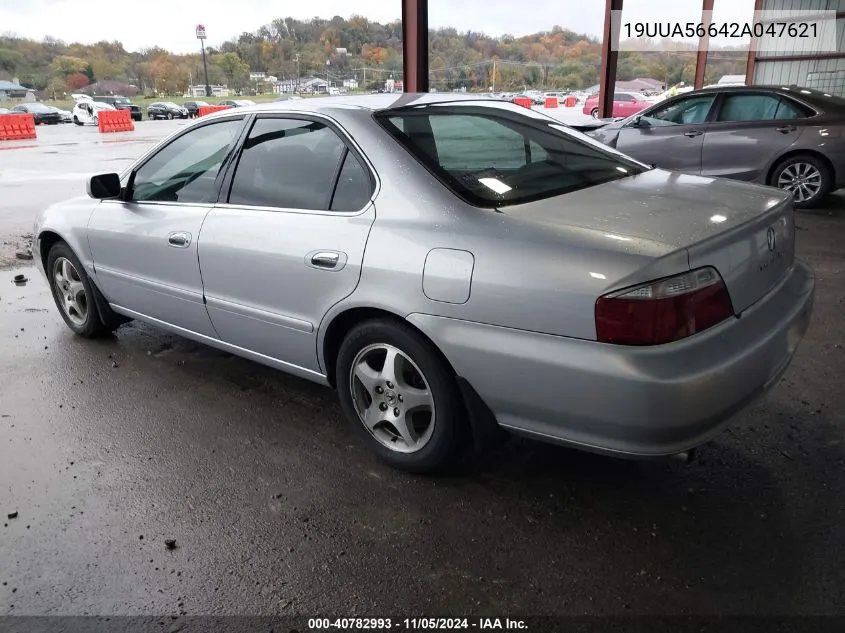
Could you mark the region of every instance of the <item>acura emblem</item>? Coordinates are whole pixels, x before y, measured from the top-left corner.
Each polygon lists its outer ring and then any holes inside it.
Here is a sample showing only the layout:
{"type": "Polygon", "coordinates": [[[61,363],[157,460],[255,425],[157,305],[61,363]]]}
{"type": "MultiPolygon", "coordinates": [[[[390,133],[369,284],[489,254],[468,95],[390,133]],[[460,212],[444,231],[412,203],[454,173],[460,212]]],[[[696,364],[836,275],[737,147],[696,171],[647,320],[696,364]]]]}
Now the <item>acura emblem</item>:
{"type": "Polygon", "coordinates": [[[777,239],[775,230],[771,226],[767,230],[767,243],[769,251],[774,251],[776,247],[776,243],[777,239]]]}

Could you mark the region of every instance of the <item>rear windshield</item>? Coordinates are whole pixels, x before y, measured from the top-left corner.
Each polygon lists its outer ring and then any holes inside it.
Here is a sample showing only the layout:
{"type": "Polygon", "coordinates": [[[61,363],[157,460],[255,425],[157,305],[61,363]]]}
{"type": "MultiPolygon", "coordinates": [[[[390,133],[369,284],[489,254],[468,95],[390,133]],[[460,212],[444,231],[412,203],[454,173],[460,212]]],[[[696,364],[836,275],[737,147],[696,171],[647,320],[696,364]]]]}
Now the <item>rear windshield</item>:
{"type": "Polygon", "coordinates": [[[376,120],[434,175],[458,196],[475,206],[498,207],[524,203],[563,194],[641,173],[648,168],[585,137],[544,116],[523,114],[518,106],[447,104],[384,111],[376,114],[376,120]]]}

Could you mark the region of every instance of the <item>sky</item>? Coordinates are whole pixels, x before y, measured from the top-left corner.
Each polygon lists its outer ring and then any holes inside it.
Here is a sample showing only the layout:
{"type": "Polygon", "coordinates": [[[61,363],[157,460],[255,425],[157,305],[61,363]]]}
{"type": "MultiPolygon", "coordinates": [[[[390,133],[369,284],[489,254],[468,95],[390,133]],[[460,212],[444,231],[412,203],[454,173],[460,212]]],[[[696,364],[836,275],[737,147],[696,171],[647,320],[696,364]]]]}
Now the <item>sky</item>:
{"type": "MultiPolygon", "coordinates": [[[[183,0],[144,0],[140,2],[121,2],[111,0],[0,0],[0,33],[10,33],[39,40],[48,35],[68,42],[90,43],[101,40],[120,40],[128,51],[157,46],[179,53],[194,52],[197,47],[194,31],[196,24],[206,25],[209,45],[219,44],[246,31],[253,31],[276,18],[288,16],[301,19],[359,14],[375,21],[384,22],[401,18],[401,0],[310,0],[296,3],[259,0],[202,0],[198,2],[183,0]]],[[[452,27],[495,35],[507,33],[517,36],[549,29],[556,24],[568,29],[600,36],[603,26],[605,0],[429,0],[429,27],[452,27]]],[[[625,0],[624,20],[645,16],[686,22],[700,19],[700,0],[625,0]]],[[[753,6],[753,0],[715,0],[714,20],[748,20],[753,6]]]]}

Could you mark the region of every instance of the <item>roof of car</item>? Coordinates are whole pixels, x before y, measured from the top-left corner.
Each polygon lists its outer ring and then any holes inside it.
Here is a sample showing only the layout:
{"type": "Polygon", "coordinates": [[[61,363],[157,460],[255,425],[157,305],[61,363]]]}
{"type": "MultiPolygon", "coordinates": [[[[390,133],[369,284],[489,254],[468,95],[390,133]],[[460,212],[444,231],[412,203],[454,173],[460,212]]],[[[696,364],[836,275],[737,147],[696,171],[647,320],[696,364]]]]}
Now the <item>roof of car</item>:
{"type": "Polygon", "coordinates": [[[385,93],[380,94],[345,96],[337,96],[268,102],[245,107],[244,110],[266,112],[300,110],[311,112],[317,112],[352,108],[373,111],[409,106],[460,101],[495,101],[485,94],[423,93],[385,93]]]}

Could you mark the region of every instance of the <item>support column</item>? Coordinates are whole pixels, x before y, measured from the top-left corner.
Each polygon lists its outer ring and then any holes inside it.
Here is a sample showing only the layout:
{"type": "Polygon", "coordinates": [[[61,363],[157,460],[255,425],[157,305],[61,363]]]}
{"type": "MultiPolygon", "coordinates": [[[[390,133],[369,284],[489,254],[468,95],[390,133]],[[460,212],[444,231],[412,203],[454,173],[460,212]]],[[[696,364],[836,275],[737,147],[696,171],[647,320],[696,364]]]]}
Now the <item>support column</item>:
{"type": "Polygon", "coordinates": [[[697,90],[703,88],[705,75],[708,51],[709,51],[709,34],[708,30],[712,20],[712,15],[714,0],[702,0],[702,17],[701,22],[705,29],[705,35],[699,38],[699,43],[696,61],[694,84],[694,89],[697,90]]]}
{"type": "Polygon", "coordinates": [[[403,83],[405,92],[419,92],[424,93],[429,91],[428,34],[428,0],[402,0],[403,63],[403,83]]]}
{"type": "Polygon", "coordinates": [[[618,57],[619,29],[613,29],[612,11],[621,11],[623,7],[623,0],[606,0],[604,27],[602,45],[602,58],[599,95],[599,118],[612,117],[618,57]]]}
{"type": "MultiPolygon", "coordinates": [[[[752,37],[749,49],[746,68],[746,77],[745,81],[746,85],[752,85],[754,81],[755,64],[757,56],[757,52],[755,48],[757,42],[756,38],[752,37]]],[[[757,12],[762,10],[763,4],[763,0],[755,0],[755,4],[754,9],[755,13],[751,21],[753,22],[757,16],[757,12]]]]}

